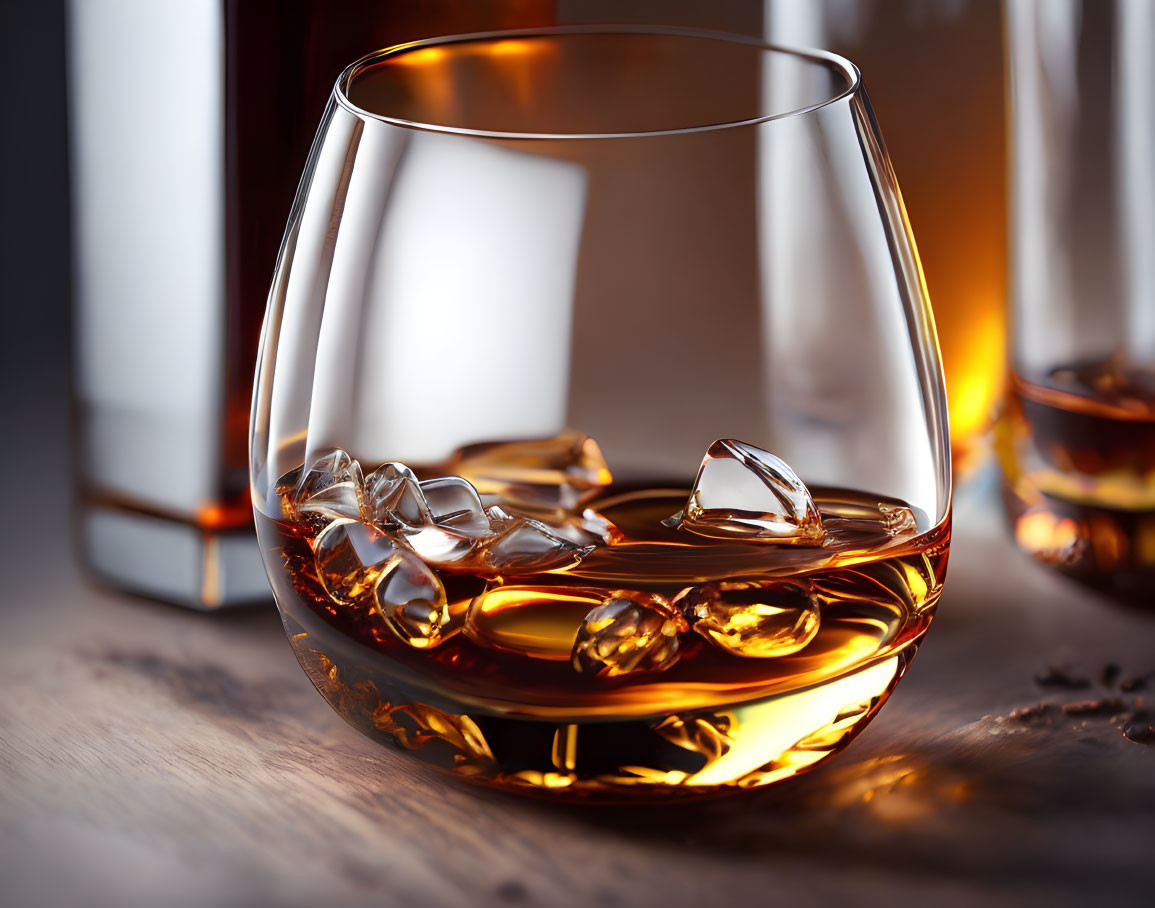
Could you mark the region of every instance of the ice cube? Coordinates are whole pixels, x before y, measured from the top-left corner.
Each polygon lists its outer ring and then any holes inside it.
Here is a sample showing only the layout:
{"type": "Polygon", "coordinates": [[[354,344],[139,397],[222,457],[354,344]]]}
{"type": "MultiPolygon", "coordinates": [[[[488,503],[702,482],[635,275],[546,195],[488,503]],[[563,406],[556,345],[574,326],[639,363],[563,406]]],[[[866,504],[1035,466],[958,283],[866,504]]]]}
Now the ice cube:
{"type": "Polygon", "coordinates": [[[773,658],[797,652],[810,643],[818,632],[820,624],[819,603],[810,582],[783,581],[723,582],[685,589],[672,602],[692,623],[693,629],[708,641],[733,654],[751,658],[773,658]]]}
{"type": "Polygon", "coordinates": [[[419,485],[434,523],[464,536],[475,538],[491,535],[493,531],[479,494],[471,483],[459,476],[449,476],[423,481],[419,485]]]}
{"type": "Polygon", "coordinates": [[[313,458],[308,466],[285,477],[278,486],[283,511],[289,519],[321,525],[330,520],[341,518],[360,519],[364,505],[364,481],[359,463],[342,449],[333,449],[313,458]]]}
{"type": "MultiPolygon", "coordinates": [[[[495,535],[479,495],[469,482],[459,477],[451,476],[422,481],[417,488],[425,509],[407,501],[399,519],[401,532],[409,546],[426,561],[438,565],[445,565],[461,561],[477,551],[481,541],[495,535]],[[412,526],[409,521],[423,515],[425,521],[412,526]]],[[[413,491],[407,476],[398,480],[406,497],[413,491]]]]}
{"type": "Polygon", "coordinates": [[[474,444],[460,449],[451,461],[454,471],[471,482],[482,495],[495,497],[502,503],[518,509],[574,511],[613,481],[601,449],[594,439],[572,430],[567,430],[552,438],[545,439],[474,444]]]}
{"type": "Polygon", "coordinates": [[[376,607],[386,624],[397,637],[415,648],[428,648],[438,645],[442,640],[450,620],[445,589],[437,575],[414,554],[399,548],[393,567],[379,579],[375,591],[376,607]]]}
{"type": "Polygon", "coordinates": [[[658,595],[626,591],[616,591],[601,604],[588,612],[578,632],[573,648],[571,661],[575,670],[583,674],[611,677],[637,671],[664,670],[676,662],[679,655],[679,633],[687,628],[685,620],[658,595]]]}
{"type": "Polygon", "coordinates": [[[879,504],[879,510],[883,517],[886,531],[893,537],[912,534],[917,532],[918,524],[917,518],[912,509],[901,505],[895,505],[879,504]]]}
{"type": "Polygon", "coordinates": [[[917,533],[919,519],[911,508],[895,501],[887,502],[864,500],[833,501],[824,499],[820,508],[823,523],[829,533],[866,533],[891,537],[904,536],[917,533]]]}
{"type": "Polygon", "coordinates": [[[784,461],[767,451],[734,439],[720,439],[711,445],[700,467],[678,527],[700,535],[719,538],[745,537],[784,544],[819,545],[825,534],[817,508],[804,483],[784,461]]]}
{"type": "Polygon", "coordinates": [[[551,528],[540,522],[529,518],[511,516],[498,507],[491,507],[488,511],[496,536],[484,543],[483,556],[485,564],[497,572],[505,574],[546,572],[574,566],[593,546],[579,546],[555,533],[551,528]]]}
{"type": "Polygon", "coordinates": [[[330,523],[312,542],[316,572],[321,584],[332,599],[345,605],[355,605],[368,599],[378,579],[392,568],[399,555],[399,550],[390,539],[375,528],[355,520],[339,519],[330,523]]]}
{"type": "Polygon", "coordinates": [[[614,529],[608,520],[590,509],[585,509],[581,514],[571,513],[563,515],[553,515],[553,519],[545,521],[551,533],[582,548],[607,544],[614,529]]]}
{"type": "Polygon", "coordinates": [[[386,463],[367,477],[365,481],[365,496],[367,512],[373,522],[388,526],[398,526],[419,528],[432,523],[432,516],[415,474],[402,463],[386,463]]]}
{"type": "Polygon", "coordinates": [[[477,540],[434,524],[414,528],[404,527],[399,531],[408,546],[424,560],[436,565],[446,565],[466,559],[474,550],[477,540]]]}
{"type": "Polygon", "coordinates": [[[485,512],[491,528],[495,532],[500,532],[515,524],[520,519],[515,517],[500,506],[496,505],[492,505],[485,508],[485,512]]]}

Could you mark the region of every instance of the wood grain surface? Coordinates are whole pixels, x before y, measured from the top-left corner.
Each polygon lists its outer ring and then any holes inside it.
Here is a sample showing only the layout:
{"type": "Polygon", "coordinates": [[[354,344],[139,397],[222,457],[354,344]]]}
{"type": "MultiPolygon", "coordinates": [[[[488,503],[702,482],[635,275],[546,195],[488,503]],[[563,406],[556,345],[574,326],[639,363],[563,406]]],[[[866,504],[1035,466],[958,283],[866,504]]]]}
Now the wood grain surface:
{"type": "Polygon", "coordinates": [[[88,586],[59,554],[64,503],[61,496],[7,544],[0,672],[0,901],[9,906],[457,905],[612,906],[883,904],[910,898],[946,905],[1087,904],[1111,897],[1149,903],[1155,888],[1155,748],[1126,741],[1118,715],[1155,700],[1155,683],[1125,695],[1097,686],[1106,663],[1118,663],[1124,677],[1155,669],[1155,619],[1111,605],[1028,562],[1007,542],[991,506],[964,508],[940,614],[906,680],[866,733],[825,768],[782,787],[683,806],[575,808],[497,795],[455,783],[363,738],[329,710],[298,669],[273,609],[199,615],[88,586]],[[1055,663],[1095,682],[1085,690],[1040,690],[1033,677],[1055,663]],[[1110,716],[1069,716],[1056,706],[1112,693],[1126,703],[1110,716]],[[1045,700],[1057,705],[1041,717],[1009,718],[1013,710],[1045,700]]]}

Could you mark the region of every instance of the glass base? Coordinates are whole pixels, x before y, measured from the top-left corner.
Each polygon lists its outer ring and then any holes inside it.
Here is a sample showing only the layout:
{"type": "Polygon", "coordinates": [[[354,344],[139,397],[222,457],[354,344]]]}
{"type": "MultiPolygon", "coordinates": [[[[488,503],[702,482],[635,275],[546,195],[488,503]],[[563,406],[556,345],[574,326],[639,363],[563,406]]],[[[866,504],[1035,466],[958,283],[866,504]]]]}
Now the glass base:
{"type": "Polygon", "coordinates": [[[79,524],[83,565],[93,574],[120,589],[197,610],[208,611],[223,607],[271,602],[271,594],[252,527],[222,531],[207,530],[185,522],[110,506],[83,504],[79,524]]]}
{"type": "Polygon", "coordinates": [[[917,650],[917,642],[825,683],[764,698],[709,708],[631,717],[534,715],[515,709],[503,713],[484,706],[464,704],[422,688],[420,680],[375,669],[365,650],[338,636],[314,615],[281,613],[297,659],[323,698],[352,726],[379,743],[398,748],[459,779],[495,789],[564,801],[606,804],[651,800],[695,799],[768,785],[810,770],[844,749],[877,713],[907,669],[917,650]]]}

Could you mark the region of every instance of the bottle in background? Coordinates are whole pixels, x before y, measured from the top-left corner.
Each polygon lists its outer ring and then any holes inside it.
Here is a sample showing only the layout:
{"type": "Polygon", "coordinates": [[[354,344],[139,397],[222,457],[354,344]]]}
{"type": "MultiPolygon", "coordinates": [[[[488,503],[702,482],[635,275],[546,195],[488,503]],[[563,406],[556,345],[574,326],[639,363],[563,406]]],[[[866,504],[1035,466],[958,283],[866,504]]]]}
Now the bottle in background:
{"type": "Polygon", "coordinates": [[[247,474],[247,434],[254,364],[261,322],[283,225],[317,124],[334,80],[348,62],[379,47],[445,32],[550,24],[554,4],[532,0],[469,9],[445,0],[417,5],[396,0],[166,0],[71,0],[68,9],[73,220],[75,241],[74,359],[79,542],[85,567],[114,586],[203,610],[269,598],[254,537],[247,474]]]}

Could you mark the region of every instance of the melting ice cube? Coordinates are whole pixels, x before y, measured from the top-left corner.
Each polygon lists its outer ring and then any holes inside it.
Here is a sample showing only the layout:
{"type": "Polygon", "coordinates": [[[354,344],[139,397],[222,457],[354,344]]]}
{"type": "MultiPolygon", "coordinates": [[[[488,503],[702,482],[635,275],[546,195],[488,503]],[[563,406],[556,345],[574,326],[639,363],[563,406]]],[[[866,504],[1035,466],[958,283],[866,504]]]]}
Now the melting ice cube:
{"type": "Polygon", "coordinates": [[[916,533],[918,526],[917,518],[911,508],[901,505],[879,504],[879,510],[883,517],[886,530],[890,536],[901,536],[916,533]]]}
{"type": "Polygon", "coordinates": [[[386,463],[367,477],[365,481],[365,494],[367,511],[373,522],[385,525],[419,527],[433,522],[429,509],[415,474],[402,463],[386,463]]]}
{"type": "Polygon", "coordinates": [[[284,514],[297,521],[321,522],[341,518],[360,519],[364,502],[364,482],[360,466],[348,453],[340,449],[334,449],[314,458],[308,466],[284,478],[278,488],[284,514]]]}
{"type": "Polygon", "coordinates": [[[763,582],[721,582],[683,590],[674,600],[674,607],[681,610],[693,624],[693,630],[717,646],[736,655],[753,658],[772,658],[796,653],[812,641],[820,628],[820,615],[818,602],[810,582],[767,581],[763,582]]]}
{"type": "Polygon", "coordinates": [[[381,575],[392,568],[399,556],[399,550],[389,538],[374,528],[355,520],[339,519],[332,522],[313,540],[312,545],[317,576],[330,597],[343,604],[354,605],[366,599],[372,592],[375,584],[381,575]]]}
{"type": "Polygon", "coordinates": [[[492,534],[492,530],[480,496],[472,484],[460,476],[448,476],[420,482],[419,487],[424,497],[433,522],[440,526],[464,535],[476,538],[492,534]]]}
{"type": "Polygon", "coordinates": [[[471,482],[482,495],[492,496],[515,508],[534,510],[574,510],[611,482],[612,478],[604,457],[595,440],[576,431],[568,430],[552,438],[533,440],[474,444],[460,449],[451,461],[454,471],[471,482]]]}
{"type": "Polygon", "coordinates": [[[425,561],[437,565],[449,565],[469,557],[475,548],[476,540],[436,525],[428,525],[414,528],[405,527],[399,531],[408,546],[425,561]]]}
{"type": "Polygon", "coordinates": [[[571,662],[576,671],[590,675],[610,677],[637,671],[665,669],[673,665],[679,655],[679,632],[686,629],[685,621],[660,597],[652,594],[619,591],[587,614],[575,640],[571,662]]]}
{"type": "Polygon", "coordinates": [[[425,505],[409,508],[412,514],[424,513],[428,516],[424,523],[416,525],[401,524],[400,530],[409,546],[426,561],[436,564],[448,564],[462,560],[476,552],[481,541],[495,535],[478,493],[468,481],[455,476],[427,480],[420,483],[417,491],[425,505]]]}
{"type": "Polygon", "coordinates": [[[821,543],[824,533],[819,513],[805,484],[784,461],[767,451],[734,439],[720,439],[711,445],[699,469],[693,488],[678,526],[700,535],[721,538],[744,537],[785,544],[816,545],[821,543]]]}
{"type": "Polygon", "coordinates": [[[497,536],[484,544],[484,561],[491,568],[502,573],[530,573],[556,570],[574,565],[590,550],[589,546],[581,547],[555,533],[551,528],[536,520],[509,515],[498,506],[487,509],[497,536]]]}
{"type": "Polygon", "coordinates": [[[445,589],[437,575],[412,553],[399,549],[396,561],[392,569],[380,578],[375,591],[377,609],[392,632],[403,641],[416,648],[429,648],[441,643],[450,618],[445,589]]]}
{"type": "Polygon", "coordinates": [[[897,501],[881,502],[864,497],[860,500],[834,501],[823,501],[820,511],[824,525],[829,533],[856,533],[887,537],[897,537],[915,534],[918,530],[918,518],[911,508],[897,501]]]}

